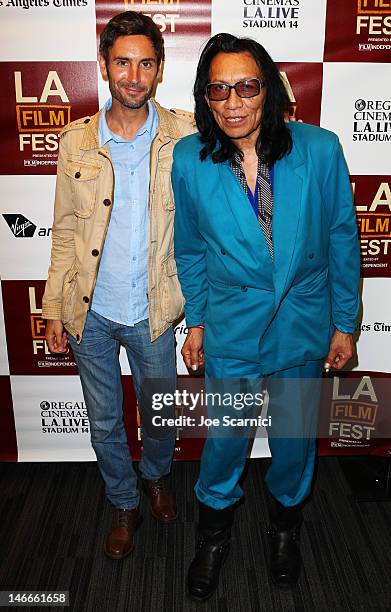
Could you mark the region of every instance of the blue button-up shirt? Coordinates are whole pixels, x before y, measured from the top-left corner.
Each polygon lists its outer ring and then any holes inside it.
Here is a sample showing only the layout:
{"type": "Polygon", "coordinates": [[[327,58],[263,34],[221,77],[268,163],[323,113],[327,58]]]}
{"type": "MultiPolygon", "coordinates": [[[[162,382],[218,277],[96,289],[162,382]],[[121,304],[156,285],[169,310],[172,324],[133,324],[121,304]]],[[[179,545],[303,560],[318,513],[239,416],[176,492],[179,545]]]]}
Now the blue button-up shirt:
{"type": "Polygon", "coordinates": [[[158,123],[157,112],[149,100],[148,105],[149,114],[145,123],[138,131],[134,139],[128,140],[114,133],[109,129],[106,119],[106,111],[112,106],[109,99],[102,111],[99,127],[99,143],[102,147],[108,142],[114,169],[114,202],[98,273],[91,309],[108,319],[123,324],[131,326],[148,317],[148,253],[149,233],[148,208],[150,175],[149,171],[150,151],[152,141],[157,131],[158,123]]]}

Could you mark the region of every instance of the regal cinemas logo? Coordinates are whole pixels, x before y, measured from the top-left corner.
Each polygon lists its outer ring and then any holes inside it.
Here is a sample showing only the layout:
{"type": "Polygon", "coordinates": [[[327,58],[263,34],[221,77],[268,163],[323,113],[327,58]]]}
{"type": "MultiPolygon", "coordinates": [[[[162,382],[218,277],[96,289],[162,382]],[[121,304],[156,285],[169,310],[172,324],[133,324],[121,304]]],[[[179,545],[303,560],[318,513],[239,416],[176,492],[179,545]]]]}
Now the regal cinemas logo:
{"type": "Polygon", "coordinates": [[[358,383],[352,393],[351,388],[352,379],[348,380],[334,377],[329,427],[328,433],[330,437],[335,437],[353,440],[370,440],[376,429],[376,418],[378,410],[378,399],[370,376],[364,376],[360,379],[355,379],[354,383],[358,380],[358,383]],[[347,388],[343,389],[343,383],[347,388]]]}
{"type": "Polygon", "coordinates": [[[391,0],[358,0],[356,31],[357,35],[364,33],[374,37],[391,34],[391,0]]]}
{"type": "Polygon", "coordinates": [[[262,28],[287,29],[298,28],[299,24],[299,20],[300,0],[243,0],[243,28],[262,28]]]}
{"type": "Polygon", "coordinates": [[[55,434],[72,434],[89,433],[89,422],[85,405],[83,401],[78,402],[68,401],[49,401],[45,400],[40,402],[41,422],[41,427],[42,433],[55,434]]]}
{"type": "Polygon", "coordinates": [[[24,74],[20,71],[14,71],[16,114],[19,137],[19,151],[27,150],[35,152],[41,151],[55,152],[58,148],[58,134],[61,130],[71,119],[71,105],[63,84],[57,71],[51,69],[47,74],[41,91],[37,92],[34,84],[30,82],[28,87],[24,88],[24,74]],[[24,90],[28,88],[28,93],[24,90]]]}
{"type": "Polygon", "coordinates": [[[353,131],[352,140],[362,142],[387,142],[391,141],[391,99],[382,100],[378,99],[365,99],[361,98],[356,100],[354,104],[353,120],[353,131]]]}

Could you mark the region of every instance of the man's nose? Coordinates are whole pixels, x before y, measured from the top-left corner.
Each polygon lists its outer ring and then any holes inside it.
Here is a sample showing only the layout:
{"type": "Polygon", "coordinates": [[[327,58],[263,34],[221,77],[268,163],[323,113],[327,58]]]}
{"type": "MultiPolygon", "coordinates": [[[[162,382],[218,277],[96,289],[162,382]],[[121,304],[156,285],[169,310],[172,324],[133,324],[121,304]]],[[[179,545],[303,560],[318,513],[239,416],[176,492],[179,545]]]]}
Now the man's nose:
{"type": "Polygon", "coordinates": [[[137,83],[139,82],[140,74],[139,66],[135,64],[129,64],[127,76],[128,81],[131,82],[137,83]]]}
{"type": "Polygon", "coordinates": [[[229,97],[226,99],[225,104],[228,108],[237,108],[242,106],[243,104],[242,98],[239,96],[234,88],[231,88],[230,91],[229,97]]]}

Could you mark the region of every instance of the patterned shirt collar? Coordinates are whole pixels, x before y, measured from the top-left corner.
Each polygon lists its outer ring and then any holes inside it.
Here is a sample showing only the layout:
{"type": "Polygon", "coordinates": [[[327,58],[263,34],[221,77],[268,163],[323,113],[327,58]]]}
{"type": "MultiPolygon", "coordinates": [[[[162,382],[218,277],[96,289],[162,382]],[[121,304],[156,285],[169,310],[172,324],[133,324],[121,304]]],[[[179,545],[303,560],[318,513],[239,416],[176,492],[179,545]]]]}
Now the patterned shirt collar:
{"type": "MultiPolygon", "coordinates": [[[[273,196],[272,192],[269,166],[259,156],[258,160],[257,179],[258,191],[257,189],[258,203],[258,221],[264,235],[271,258],[273,259],[272,226],[273,202],[273,196]]],[[[234,158],[230,163],[232,170],[241,185],[247,197],[248,195],[248,186],[244,171],[242,166],[242,162],[239,154],[235,153],[234,158]]]]}

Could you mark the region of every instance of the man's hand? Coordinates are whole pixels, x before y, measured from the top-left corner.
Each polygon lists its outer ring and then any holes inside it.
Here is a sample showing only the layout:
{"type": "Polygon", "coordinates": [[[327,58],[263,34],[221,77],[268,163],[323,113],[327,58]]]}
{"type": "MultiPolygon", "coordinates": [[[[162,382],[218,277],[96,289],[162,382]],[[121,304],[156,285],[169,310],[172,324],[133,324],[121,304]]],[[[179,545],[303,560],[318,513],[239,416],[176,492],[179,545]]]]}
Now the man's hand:
{"type": "Polygon", "coordinates": [[[204,355],[202,347],[203,345],[203,338],[204,330],[200,328],[194,327],[189,329],[187,337],[182,348],[181,354],[188,369],[195,371],[204,366],[204,355]]]}
{"type": "Polygon", "coordinates": [[[344,333],[338,330],[336,330],[333,335],[330,344],[329,352],[324,365],[325,370],[328,371],[331,367],[339,370],[343,368],[353,355],[354,349],[352,334],[348,333],[344,333]]]}
{"type": "Polygon", "coordinates": [[[45,336],[49,350],[53,353],[64,353],[68,352],[67,341],[67,334],[64,330],[63,323],[59,320],[52,320],[48,319],[46,326],[46,332],[45,336]]]}
{"type": "Polygon", "coordinates": [[[289,111],[287,111],[284,116],[284,119],[285,123],[295,122],[299,122],[303,123],[303,120],[301,119],[296,119],[296,117],[292,115],[289,114],[289,111]]]}

